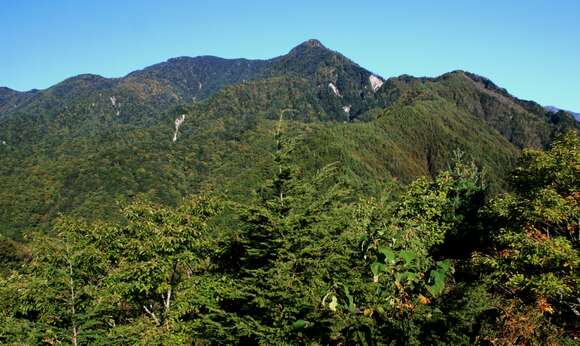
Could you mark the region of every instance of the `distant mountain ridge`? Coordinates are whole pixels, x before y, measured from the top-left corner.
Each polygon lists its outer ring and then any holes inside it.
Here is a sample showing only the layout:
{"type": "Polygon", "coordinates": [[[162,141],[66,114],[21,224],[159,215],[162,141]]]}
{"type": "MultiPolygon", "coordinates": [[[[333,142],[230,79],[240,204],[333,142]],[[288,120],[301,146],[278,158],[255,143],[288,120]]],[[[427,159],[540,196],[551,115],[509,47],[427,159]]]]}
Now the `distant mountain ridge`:
{"type": "Polygon", "coordinates": [[[562,111],[570,114],[578,121],[580,121],[580,113],[574,112],[568,110],[564,110],[554,106],[545,106],[545,109],[553,113],[558,113],[556,112],[562,111]]]}
{"type": "MultiPolygon", "coordinates": [[[[258,79],[270,78],[283,75],[307,79],[318,89],[317,93],[324,96],[338,95],[345,100],[340,105],[327,101],[325,112],[332,113],[332,117],[343,119],[356,116],[368,108],[362,105],[360,99],[364,89],[369,96],[372,86],[368,79],[372,74],[352,62],[343,56],[324,47],[319,41],[310,40],[294,48],[286,55],[267,60],[227,59],[209,56],[175,58],[131,73],[121,78],[105,78],[97,75],[87,74],[72,77],[44,90],[27,93],[21,93],[14,91],[5,91],[0,101],[0,119],[16,117],[20,114],[35,114],[42,113],[44,118],[34,127],[45,126],[59,113],[68,112],[66,104],[79,104],[90,105],[89,109],[75,109],[76,117],[75,121],[83,121],[77,116],[81,113],[91,114],[90,121],[96,116],[110,119],[101,123],[106,130],[110,121],[141,126],[150,126],[150,119],[157,119],[160,113],[172,107],[193,102],[203,101],[226,86],[258,79]],[[340,70],[333,74],[335,66],[340,70]],[[349,107],[349,112],[344,111],[345,107],[349,107]],[[111,119],[111,111],[115,116],[111,119]],[[113,104],[113,99],[118,101],[113,104]]],[[[383,78],[375,77],[381,84],[383,78]]],[[[83,128],[77,124],[75,128],[83,128]]],[[[330,101],[331,97],[325,97],[330,101]]]]}
{"type": "Polygon", "coordinates": [[[241,200],[248,198],[256,184],[271,168],[271,154],[275,144],[273,133],[282,114],[287,134],[297,140],[296,159],[306,172],[315,172],[327,163],[339,162],[339,178],[363,195],[376,193],[388,185],[404,183],[420,176],[433,176],[448,165],[456,148],[486,169],[498,185],[524,147],[546,148],[557,135],[580,127],[567,112],[553,113],[535,102],[517,99],[488,79],[465,71],[453,71],[434,78],[419,78],[406,75],[386,79],[365,69],[338,52],[328,49],[319,40],[308,40],[283,55],[267,60],[225,59],[209,56],[174,58],[115,79],[89,74],[72,77],[47,89],[22,92],[0,87],[0,232],[16,236],[28,228],[45,228],[61,213],[71,213],[89,218],[116,217],[116,205],[140,196],[165,204],[176,204],[184,197],[208,185],[241,200]]]}
{"type": "Polygon", "coordinates": [[[2,114],[9,113],[12,109],[21,105],[33,97],[38,93],[38,90],[33,90],[25,92],[21,92],[13,90],[9,88],[4,87],[0,87],[0,119],[2,118],[2,114]]]}
{"type": "MultiPolygon", "coordinates": [[[[28,113],[26,106],[37,112],[43,108],[51,108],[47,112],[56,111],[59,101],[45,101],[51,97],[57,97],[69,103],[69,98],[85,98],[84,102],[92,104],[108,103],[111,98],[118,99],[121,105],[125,104],[138,109],[139,119],[128,119],[120,107],[114,111],[119,114],[121,123],[131,123],[140,122],[143,114],[146,118],[152,117],[169,107],[203,101],[226,86],[284,75],[308,80],[316,89],[317,96],[324,101],[324,112],[332,114],[331,118],[350,121],[375,106],[387,106],[391,100],[377,100],[373,94],[384,84],[385,79],[361,67],[339,53],[326,48],[320,41],[311,38],[290,50],[288,54],[267,60],[226,59],[213,56],[179,57],[132,72],[121,78],[107,78],[96,75],[88,74],[72,77],[45,90],[34,90],[27,92],[19,92],[6,88],[0,88],[0,119],[7,118],[16,113],[28,113]],[[336,102],[335,97],[343,99],[336,102]],[[43,107],[36,103],[44,103],[43,107]],[[95,94],[100,96],[97,101],[95,94]]],[[[464,73],[484,90],[517,102],[527,110],[537,114],[542,114],[541,106],[531,101],[519,100],[512,96],[504,89],[497,86],[489,79],[465,71],[455,71],[432,78],[418,78],[406,75],[390,78],[394,80],[440,81],[455,73],[464,73]]]]}

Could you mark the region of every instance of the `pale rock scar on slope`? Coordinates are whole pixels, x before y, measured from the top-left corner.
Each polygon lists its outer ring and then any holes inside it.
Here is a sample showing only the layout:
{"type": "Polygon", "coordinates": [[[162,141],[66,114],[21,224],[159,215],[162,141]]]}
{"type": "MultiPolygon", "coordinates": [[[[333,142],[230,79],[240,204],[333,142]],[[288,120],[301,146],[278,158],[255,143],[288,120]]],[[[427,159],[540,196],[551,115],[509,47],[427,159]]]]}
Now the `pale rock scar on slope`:
{"type": "Polygon", "coordinates": [[[328,85],[329,87],[333,92],[336,96],[341,97],[342,97],[338,89],[333,83],[329,83],[328,85]]]}
{"type": "Polygon", "coordinates": [[[369,77],[369,81],[373,90],[373,92],[375,92],[383,85],[383,81],[378,77],[374,75],[370,75],[369,77]]]}
{"type": "Polygon", "coordinates": [[[177,139],[178,133],[180,127],[183,123],[185,119],[186,115],[184,114],[182,114],[182,115],[176,118],[175,121],[175,129],[173,137],[173,142],[175,143],[177,139]]]}

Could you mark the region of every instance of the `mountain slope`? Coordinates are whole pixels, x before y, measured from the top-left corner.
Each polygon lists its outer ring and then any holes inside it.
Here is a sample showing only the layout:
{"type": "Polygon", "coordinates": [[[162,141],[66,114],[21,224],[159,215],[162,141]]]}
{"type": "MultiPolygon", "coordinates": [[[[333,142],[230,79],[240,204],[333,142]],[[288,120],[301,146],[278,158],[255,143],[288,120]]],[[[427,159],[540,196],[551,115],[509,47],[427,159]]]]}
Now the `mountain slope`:
{"type": "Polygon", "coordinates": [[[486,169],[497,190],[503,185],[502,180],[523,146],[544,147],[558,134],[569,129],[578,129],[578,124],[566,113],[555,116],[533,102],[518,100],[485,78],[462,71],[456,71],[434,78],[397,77],[384,80],[314,40],[309,40],[282,56],[264,61],[207,57],[173,59],[117,79],[88,75],[73,77],[45,90],[23,94],[2,89],[0,119],[0,149],[0,232],[14,236],[29,228],[46,228],[59,213],[72,213],[90,218],[117,218],[117,205],[139,196],[165,204],[177,204],[184,196],[210,186],[238,200],[245,199],[272,170],[271,154],[275,147],[274,135],[281,114],[285,133],[296,140],[295,158],[309,174],[329,163],[338,162],[338,178],[352,186],[353,194],[374,195],[423,175],[432,176],[446,167],[457,148],[486,169]],[[182,119],[177,132],[175,123],[177,118],[182,119]]]}
{"type": "Polygon", "coordinates": [[[109,79],[94,75],[82,75],[68,79],[46,90],[20,93],[5,88],[0,91],[0,138],[15,145],[31,144],[52,136],[82,136],[92,133],[106,132],[111,126],[148,127],[157,123],[164,112],[175,107],[206,99],[225,86],[277,77],[297,78],[307,81],[304,92],[314,94],[324,112],[323,120],[354,121],[371,109],[388,107],[401,94],[419,93],[422,88],[436,88],[442,96],[454,99],[458,105],[484,118],[520,148],[528,145],[544,147],[552,136],[550,128],[558,121],[562,122],[561,115],[556,120],[540,106],[532,102],[518,100],[486,79],[475,75],[459,71],[436,78],[414,78],[407,75],[392,79],[389,83],[361,67],[339,53],[329,50],[316,40],[309,40],[292,49],[288,54],[268,60],[224,59],[215,57],[177,58],[129,74],[120,79],[109,79]],[[531,133],[542,132],[537,135],[524,133],[529,124],[534,124],[531,133]]]}
{"type": "Polygon", "coordinates": [[[129,84],[134,83],[139,84],[150,80],[154,80],[171,89],[181,101],[188,103],[205,99],[227,85],[235,84],[252,79],[268,65],[269,61],[241,59],[227,59],[211,56],[173,58],[165,62],[148,67],[142,70],[133,72],[124,78],[123,82],[129,84]]]}
{"type": "Polygon", "coordinates": [[[408,100],[430,98],[436,95],[455,103],[458,107],[483,120],[498,131],[510,142],[520,148],[529,147],[545,148],[554,136],[568,128],[579,128],[570,116],[554,117],[536,102],[519,100],[511,95],[504,89],[498,87],[486,78],[464,71],[454,71],[435,78],[416,78],[409,76],[403,76],[391,79],[387,83],[388,88],[383,90],[385,98],[396,98],[401,97],[408,100]]]}
{"type": "MultiPolygon", "coordinates": [[[[185,57],[173,59],[129,74],[125,77],[117,79],[109,79],[94,75],[82,75],[68,79],[48,89],[32,93],[26,103],[10,101],[11,107],[0,108],[0,119],[4,118],[0,127],[0,137],[13,144],[30,144],[51,135],[72,136],[103,132],[113,125],[123,124],[133,127],[147,127],[158,121],[160,113],[174,107],[205,99],[226,86],[245,82],[250,80],[284,76],[292,76],[309,80],[309,89],[315,92],[329,119],[344,120],[354,118],[369,108],[364,99],[372,96],[371,73],[365,70],[338,53],[328,50],[317,41],[308,41],[293,49],[289,54],[268,60],[225,59],[207,56],[192,58],[185,57]]],[[[15,96],[7,93],[6,99],[15,100],[15,96]]],[[[375,76],[375,84],[383,81],[375,76]]]]}
{"type": "Polygon", "coordinates": [[[18,107],[34,96],[38,91],[34,90],[27,92],[20,92],[4,87],[0,87],[0,120],[3,115],[7,114],[13,110],[13,109],[18,107]]]}
{"type": "Polygon", "coordinates": [[[341,121],[349,121],[356,118],[376,103],[374,93],[384,82],[382,78],[361,67],[341,54],[328,49],[317,40],[309,40],[294,48],[286,55],[271,60],[266,73],[273,75],[295,75],[310,81],[327,113],[331,115],[333,119],[341,121]]]}

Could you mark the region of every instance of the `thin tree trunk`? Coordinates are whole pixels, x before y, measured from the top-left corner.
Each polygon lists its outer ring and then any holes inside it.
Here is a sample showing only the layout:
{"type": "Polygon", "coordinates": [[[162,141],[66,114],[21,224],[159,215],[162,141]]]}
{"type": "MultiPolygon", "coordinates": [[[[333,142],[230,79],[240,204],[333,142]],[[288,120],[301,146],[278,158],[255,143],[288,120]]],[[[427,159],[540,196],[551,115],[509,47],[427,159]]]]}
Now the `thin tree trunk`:
{"type": "MultiPolygon", "coordinates": [[[[295,111],[295,109],[289,108],[285,109],[283,109],[280,113],[276,134],[277,141],[276,142],[277,146],[277,150],[281,150],[281,139],[280,141],[281,130],[283,118],[284,113],[287,112],[295,111]]],[[[284,196],[283,195],[283,190],[281,189],[279,193],[280,204],[281,203],[283,203],[284,196]]],[[[283,173],[282,172],[282,167],[280,163],[279,168],[279,174],[283,173]]]]}
{"type": "Polygon", "coordinates": [[[74,346],[77,346],[78,330],[77,332],[76,322],[75,299],[75,295],[73,275],[73,270],[72,263],[69,258],[68,265],[69,263],[69,279],[70,279],[69,283],[71,300],[70,299],[71,315],[71,319],[73,331],[73,335],[72,336],[71,341],[74,346]]]}
{"type": "Polygon", "coordinates": [[[169,288],[166,295],[165,304],[165,315],[169,312],[170,308],[172,292],[172,287],[173,287],[178,263],[176,259],[173,265],[172,272],[169,283],[169,288]]]}
{"type": "Polygon", "coordinates": [[[167,292],[166,296],[165,305],[165,309],[166,313],[169,312],[170,305],[170,301],[172,292],[171,287],[170,287],[167,292]]]}

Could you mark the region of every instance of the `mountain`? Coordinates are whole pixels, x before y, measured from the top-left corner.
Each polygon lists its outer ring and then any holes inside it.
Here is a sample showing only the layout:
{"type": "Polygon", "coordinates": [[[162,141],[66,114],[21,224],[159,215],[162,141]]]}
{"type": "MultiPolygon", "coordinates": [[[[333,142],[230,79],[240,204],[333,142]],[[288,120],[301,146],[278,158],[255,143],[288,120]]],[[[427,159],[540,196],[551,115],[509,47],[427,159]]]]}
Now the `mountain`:
{"type": "Polygon", "coordinates": [[[23,104],[37,93],[37,90],[32,90],[28,92],[20,92],[4,87],[0,87],[0,119],[4,113],[5,114],[9,113],[12,109],[17,108],[23,104]]]}
{"type": "Polygon", "coordinates": [[[578,121],[580,121],[580,113],[576,113],[571,111],[561,109],[557,107],[553,106],[545,106],[544,108],[548,111],[552,113],[565,112],[570,114],[578,121]]]}
{"type": "Polygon", "coordinates": [[[351,186],[354,195],[375,195],[421,176],[432,176],[449,165],[457,148],[485,169],[498,190],[503,184],[503,179],[524,147],[545,148],[558,134],[580,126],[566,113],[553,114],[534,102],[517,99],[487,79],[465,71],[454,71],[435,78],[418,78],[406,75],[385,79],[367,70],[316,40],[308,40],[284,55],[267,60],[225,59],[210,56],[177,58],[133,72],[122,78],[108,78],[88,74],[70,78],[47,89],[22,93],[5,88],[0,89],[0,226],[0,232],[17,237],[25,230],[33,228],[46,229],[60,213],[70,213],[90,218],[119,218],[117,205],[139,197],[174,206],[184,197],[199,190],[211,187],[238,200],[246,199],[272,170],[271,154],[275,147],[274,133],[282,116],[284,133],[295,140],[294,158],[306,172],[314,173],[327,163],[338,162],[338,178],[351,186]]]}
{"type": "Polygon", "coordinates": [[[213,94],[224,86],[238,83],[252,79],[267,65],[268,61],[240,59],[227,59],[211,56],[202,56],[194,58],[186,57],[174,58],[162,63],[151,66],[139,71],[132,72],[122,80],[126,84],[145,84],[149,81],[155,81],[161,85],[171,89],[179,101],[190,102],[205,99],[213,94]]]}
{"type": "Polygon", "coordinates": [[[242,83],[256,79],[265,79],[285,76],[308,82],[308,89],[316,94],[317,102],[322,107],[325,115],[334,119],[348,120],[357,116],[369,108],[366,99],[372,97],[372,90],[382,83],[382,79],[365,70],[338,53],[328,50],[317,40],[310,40],[294,48],[289,54],[269,60],[224,59],[210,56],[191,58],[185,57],[177,58],[133,72],[122,78],[110,79],[95,75],[82,75],[70,78],[48,89],[32,93],[7,93],[0,117],[9,119],[4,127],[15,127],[27,130],[1,134],[14,144],[33,139],[37,140],[58,130],[66,129],[69,134],[84,135],[108,130],[112,123],[128,125],[134,127],[147,127],[159,121],[159,114],[174,106],[188,104],[206,99],[225,86],[242,83]],[[66,118],[66,122],[60,122],[57,118],[66,118]],[[24,104],[20,99],[29,101],[24,104]],[[10,137],[16,133],[18,137],[10,137]],[[370,82],[371,75],[374,85],[370,82]]]}
{"type": "Polygon", "coordinates": [[[530,147],[545,147],[551,140],[555,134],[566,128],[578,128],[572,117],[564,115],[555,117],[538,104],[532,101],[521,100],[511,95],[504,89],[497,86],[488,79],[465,71],[454,71],[435,78],[415,78],[408,76],[402,76],[391,80],[395,87],[395,93],[406,92],[405,97],[409,97],[415,102],[420,94],[423,98],[437,96],[451,102],[461,109],[483,120],[498,131],[513,144],[519,148],[530,147]]]}

